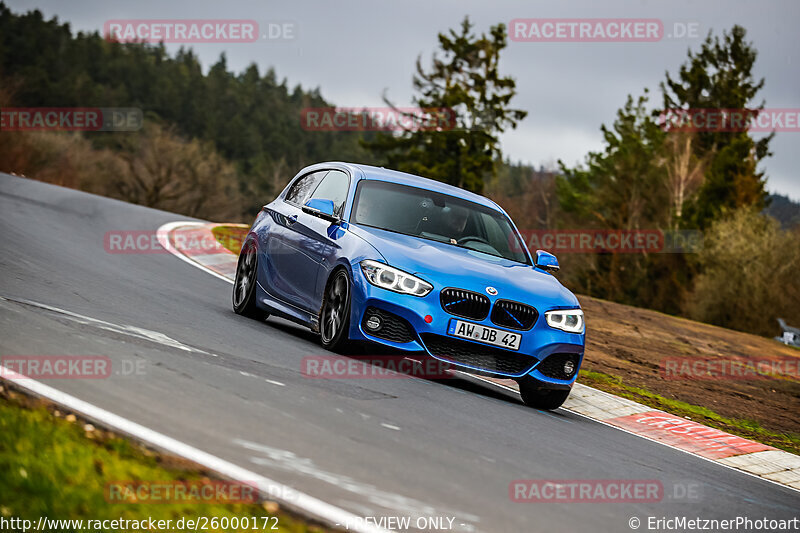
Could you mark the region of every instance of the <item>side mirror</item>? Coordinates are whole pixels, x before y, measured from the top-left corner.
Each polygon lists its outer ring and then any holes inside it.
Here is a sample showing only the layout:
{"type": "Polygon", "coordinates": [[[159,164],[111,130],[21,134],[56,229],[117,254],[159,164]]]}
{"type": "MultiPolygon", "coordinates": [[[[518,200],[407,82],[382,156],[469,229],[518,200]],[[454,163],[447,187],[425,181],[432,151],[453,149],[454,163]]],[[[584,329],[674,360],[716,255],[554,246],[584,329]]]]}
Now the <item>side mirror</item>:
{"type": "Polygon", "coordinates": [[[559,270],[560,268],[557,258],[552,254],[543,250],[537,250],[535,256],[535,265],[536,267],[551,273],[559,270]]]}
{"type": "Polygon", "coordinates": [[[332,200],[324,199],[309,199],[302,208],[303,212],[307,213],[312,215],[334,223],[339,221],[339,218],[334,214],[335,210],[334,202],[332,200]]]}

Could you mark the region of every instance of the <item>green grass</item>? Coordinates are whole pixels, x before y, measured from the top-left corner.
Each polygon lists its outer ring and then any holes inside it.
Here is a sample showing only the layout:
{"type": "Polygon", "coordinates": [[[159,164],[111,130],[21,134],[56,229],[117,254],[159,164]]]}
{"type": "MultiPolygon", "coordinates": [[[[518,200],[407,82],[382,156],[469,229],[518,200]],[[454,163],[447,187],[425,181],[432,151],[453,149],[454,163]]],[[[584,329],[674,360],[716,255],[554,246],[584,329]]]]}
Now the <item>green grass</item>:
{"type": "Polygon", "coordinates": [[[244,238],[247,234],[248,228],[239,226],[222,224],[212,228],[212,232],[219,243],[225,248],[237,255],[239,254],[242,244],[244,238]]]}
{"type": "Polygon", "coordinates": [[[681,401],[667,398],[641,388],[625,384],[620,377],[588,370],[580,370],[579,374],[581,383],[643,404],[682,417],[688,417],[692,420],[737,435],[800,455],[800,435],[792,433],[787,434],[770,431],[760,426],[758,422],[745,419],[735,419],[724,417],[705,407],[695,405],[681,401]]]}
{"type": "MultiPolygon", "coordinates": [[[[41,516],[56,519],[121,519],[139,520],[144,518],[171,519],[206,517],[259,517],[258,528],[262,526],[264,516],[278,516],[279,531],[291,532],[321,531],[321,529],[279,512],[274,504],[250,503],[245,504],[193,503],[124,503],[107,501],[104,490],[107,483],[134,480],[159,481],[208,479],[200,472],[163,465],[165,458],[128,441],[104,432],[93,431],[94,438],[89,438],[82,422],[69,422],[56,416],[43,407],[29,408],[19,399],[0,398],[0,516],[7,518],[17,517],[36,521],[41,516]]],[[[176,459],[166,459],[176,464],[176,459]]]]}

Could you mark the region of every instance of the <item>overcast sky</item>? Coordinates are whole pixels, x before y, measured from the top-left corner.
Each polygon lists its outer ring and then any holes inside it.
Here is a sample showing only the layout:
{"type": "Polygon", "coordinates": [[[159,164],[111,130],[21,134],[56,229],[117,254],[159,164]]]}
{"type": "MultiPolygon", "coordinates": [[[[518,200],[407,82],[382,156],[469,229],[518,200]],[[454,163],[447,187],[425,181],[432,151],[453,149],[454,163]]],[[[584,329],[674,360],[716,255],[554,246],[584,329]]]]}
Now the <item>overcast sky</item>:
{"type": "MultiPolygon", "coordinates": [[[[260,40],[254,43],[192,44],[206,69],[224,50],[230,68],[238,72],[254,61],[263,73],[270,66],[292,86],[299,83],[305,88],[320,87],[324,98],[339,106],[380,106],[384,92],[398,105],[410,105],[412,96],[411,80],[417,56],[421,54],[426,65],[437,46],[436,34],[457,26],[466,14],[470,16],[479,31],[516,18],[656,18],[664,21],[666,36],[673,32],[674,24],[695,23],[700,26],[700,38],[666,38],[658,42],[570,43],[511,42],[501,56],[501,72],[516,78],[518,94],[512,104],[530,113],[520,126],[502,137],[502,149],[514,160],[549,165],[562,158],[569,165],[582,160],[588,151],[601,149],[600,124],[610,124],[628,94],[639,95],[647,86],[656,100],[660,99],[658,85],[667,70],[674,73],[686,58],[687,48],[697,49],[709,29],[718,34],[740,23],[759,52],[754,74],[767,80],[761,96],[770,108],[800,108],[800,1],[686,0],[537,1],[427,0],[245,1],[83,0],[11,0],[8,4],[16,12],[38,8],[49,18],[55,15],[72,25],[73,30],[101,31],[107,19],[252,19],[263,29],[271,21],[293,22],[298,35],[292,40],[260,40]]],[[[800,132],[779,132],[771,144],[774,155],[763,164],[769,178],[768,189],[800,200],[800,132]]],[[[174,52],[180,45],[167,46],[174,52]]]]}

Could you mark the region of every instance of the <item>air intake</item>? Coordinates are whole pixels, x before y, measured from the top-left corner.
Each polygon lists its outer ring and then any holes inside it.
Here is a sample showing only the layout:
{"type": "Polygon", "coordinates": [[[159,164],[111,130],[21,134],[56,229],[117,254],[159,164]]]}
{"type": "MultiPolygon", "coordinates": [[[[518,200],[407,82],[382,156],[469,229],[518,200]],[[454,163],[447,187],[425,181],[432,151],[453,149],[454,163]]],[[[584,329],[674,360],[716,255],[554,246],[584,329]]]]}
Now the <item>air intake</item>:
{"type": "Polygon", "coordinates": [[[449,313],[461,317],[476,320],[483,320],[488,316],[490,307],[490,302],[487,297],[475,292],[459,289],[448,288],[441,291],[440,296],[440,301],[443,309],[449,313]]]}

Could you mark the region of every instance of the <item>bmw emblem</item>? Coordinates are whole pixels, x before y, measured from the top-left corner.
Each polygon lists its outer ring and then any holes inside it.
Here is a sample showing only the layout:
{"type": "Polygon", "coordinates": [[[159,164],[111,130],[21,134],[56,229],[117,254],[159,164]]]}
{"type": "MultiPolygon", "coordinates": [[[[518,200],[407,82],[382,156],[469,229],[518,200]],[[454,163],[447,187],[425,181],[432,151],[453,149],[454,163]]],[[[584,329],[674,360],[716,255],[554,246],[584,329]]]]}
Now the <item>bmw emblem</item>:
{"type": "Polygon", "coordinates": [[[489,286],[485,289],[488,294],[493,296],[498,294],[498,292],[496,288],[489,286]]]}

